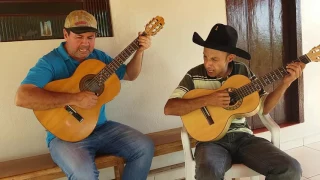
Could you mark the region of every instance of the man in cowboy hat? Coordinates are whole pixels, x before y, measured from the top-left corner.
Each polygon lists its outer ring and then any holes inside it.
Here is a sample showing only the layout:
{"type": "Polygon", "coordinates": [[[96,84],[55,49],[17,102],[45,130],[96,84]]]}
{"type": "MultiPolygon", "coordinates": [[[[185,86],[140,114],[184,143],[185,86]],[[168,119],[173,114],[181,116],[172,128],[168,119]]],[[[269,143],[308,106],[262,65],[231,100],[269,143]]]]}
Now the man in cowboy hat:
{"type": "MultiPolygon", "coordinates": [[[[279,180],[300,180],[301,174],[301,168],[299,162],[282,151],[265,139],[254,136],[247,123],[245,118],[234,118],[227,133],[221,140],[206,142],[199,142],[196,147],[195,153],[196,171],[196,180],[222,180],[226,171],[230,168],[233,162],[243,163],[254,170],[266,176],[266,179],[279,180]]],[[[204,47],[203,53],[204,63],[197,66],[189,70],[171,96],[165,106],[164,111],[165,115],[171,115],[182,116],[200,108],[206,106],[210,106],[229,107],[230,99],[229,93],[225,90],[215,91],[214,93],[193,99],[181,99],[187,92],[194,89],[217,89],[231,76],[238,74],[244,75],[251,79],[256,77],[254,75],[245,64],[233,60],[238,56],[250,60],[251,58],[249,53],[236,47],[238,36],[236,30],[231,26],[220,24],[215,24],[210,33],[205,41],[195,32],[193,36],[193,42],[204,47]]],[[[263,109],[263,113],[266,114],[272,110],[291,83],[300,76],[304,67],[304,63],[292,63],[287,66],[288,74],[274,91],[268,94],[262,89],[259,92],[261,99],[261,103],[264,103],[263,109]]]]}

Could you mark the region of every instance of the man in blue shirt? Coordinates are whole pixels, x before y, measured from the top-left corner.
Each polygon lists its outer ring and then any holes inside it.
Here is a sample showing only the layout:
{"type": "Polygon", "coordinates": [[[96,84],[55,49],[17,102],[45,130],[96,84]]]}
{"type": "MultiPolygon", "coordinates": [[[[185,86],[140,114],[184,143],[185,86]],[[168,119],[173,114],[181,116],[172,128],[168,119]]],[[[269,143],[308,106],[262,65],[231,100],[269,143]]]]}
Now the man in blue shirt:
{"type": "MultiPolygon", "coordinates": [[[[108,64],[112,61],[112,58],[100,50],[94,49],[97,30],[97,20],[89,13],[82,10],[78,10],[70,13],[66,18],[63,31],[65,42],[62,42],[59,47],[39,59],[36,65],[32,67],[18,89],[16,97],[16,105],[35,110],[46,110],[54,108],[60,108],[66,105],[71,105],[86,109],[92,108],[97,104],[98,98],[94,92],[84,91],[77,93],[64,93],[48,91],[42,88],[49,82],[70,77],[75,71],[79,64],[88,59],[96,59],[108,64]]],[[[125,158],[126,164],[123,174],[123,180],[146,180],[149,171],[154,152],[153,142],[148,137],[136,130],[125,125],[112,121],[108,121],[105,112],[105,104],[101,107],[96,129],[86,138],[77,142],[70,142],[64,141],[56,137],[50,132],[47,133],[47,143],[52,157],[55,163],[62,169],[69,179],[80,179],[89,180],[98,179],[99,172],[94,162],[96,154],[113,154],[125,158]]],[[[141,71],[143,52],[151,46],[151,38],[148,36],[141,36],[139,32],[139,47],[130,62],[126,65],[121,65],[115,72],[119,79],[127,80],[131,81],[136,79],[141,71]]]]}

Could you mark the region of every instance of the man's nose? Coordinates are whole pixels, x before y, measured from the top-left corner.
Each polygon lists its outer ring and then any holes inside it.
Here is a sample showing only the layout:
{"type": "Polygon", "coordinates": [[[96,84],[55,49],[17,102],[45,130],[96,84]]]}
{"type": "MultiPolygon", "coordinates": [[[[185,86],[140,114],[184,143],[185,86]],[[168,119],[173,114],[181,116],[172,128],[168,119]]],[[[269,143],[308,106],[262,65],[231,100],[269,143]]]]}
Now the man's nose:
{"type": "Polygon", "coordinates": [[[89,45],[89,40],[87,38],[83,38],[81,44],[82,45],[89,45]]]}

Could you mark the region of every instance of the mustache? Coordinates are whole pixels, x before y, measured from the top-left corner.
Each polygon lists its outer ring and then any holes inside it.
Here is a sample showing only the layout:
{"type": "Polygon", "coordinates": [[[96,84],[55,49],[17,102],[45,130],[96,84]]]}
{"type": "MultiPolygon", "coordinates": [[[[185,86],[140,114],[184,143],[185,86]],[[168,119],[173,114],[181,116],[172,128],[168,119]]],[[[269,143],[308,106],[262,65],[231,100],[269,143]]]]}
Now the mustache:
{"type": "Polygon", "coordinates": [[[91,47],[87,46],[80,46],[79,49],[89,49],[91,47]]]}

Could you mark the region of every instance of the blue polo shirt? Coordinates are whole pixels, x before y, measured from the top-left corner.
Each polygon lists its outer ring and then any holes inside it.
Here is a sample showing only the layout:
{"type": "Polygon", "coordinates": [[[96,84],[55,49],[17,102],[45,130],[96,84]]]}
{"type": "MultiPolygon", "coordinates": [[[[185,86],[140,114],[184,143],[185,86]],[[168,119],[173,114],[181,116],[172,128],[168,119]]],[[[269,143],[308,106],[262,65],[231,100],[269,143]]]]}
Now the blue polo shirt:
{"type": "MultiPolygon", "coordinates": [[[[27,75],[21,84],[32,84],[40,88],[42,88],[48,83],[52,81],[61,79],[68,78],[73,74],[80,63],[69,56],[66,51],[64,47],[65,42],[62,42],[59,47],[55,49],[46,55],[39,59],[35,66],[30,69],[27,75]]],[[[108,64],[113,60],[110,56],[100,50],[94,49],[93,52],[85,59],[96,59],[108,64]]],[[[100,110],[99,118],[96,127],[106,122],[107,120],[105,109],[105,105],[103,105],[100,110]]],[[[123,63],[116,72],[117,75],[120,80],[124,77],[126,71],[126,67],[123,63]]],[[[50,141],[56,137],[47,130],[47,136],[46,141],[49,146],[50,141]]]]}

